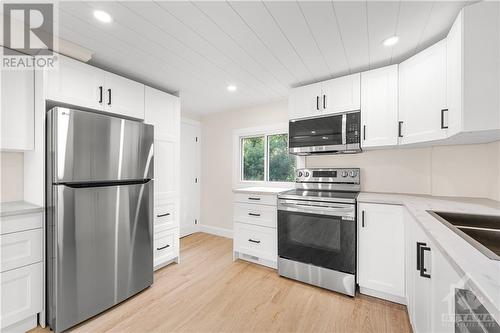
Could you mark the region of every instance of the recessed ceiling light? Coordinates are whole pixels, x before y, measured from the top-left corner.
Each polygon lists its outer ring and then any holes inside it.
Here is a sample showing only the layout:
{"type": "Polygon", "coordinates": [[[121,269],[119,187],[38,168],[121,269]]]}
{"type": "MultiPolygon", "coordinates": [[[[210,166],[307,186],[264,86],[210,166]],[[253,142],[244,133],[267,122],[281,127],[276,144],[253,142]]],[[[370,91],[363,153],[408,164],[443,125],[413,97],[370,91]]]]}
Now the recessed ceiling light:
{"type": "Polygon", "coordinates": [[[237,90],[237,87],[234,85],[229,85],[228,87],[227,85],[227,89],[229,92],[233,92],[237,90]]]}
{"type": "Polygon", "coordinates": [[[94,13],[93,12],[95,18],[100,21],[106,23],[110,23],[112,20],[111,16],[106,12],[98,10],[95,10],[94,13]]]}
{"type": "Polygon", "coordinates": [[[399,37],[397,36],[392,36],[387,38],[383,41],[383,45],[389,47],[387,46],[392,46],[399,42],[399,37]]]}

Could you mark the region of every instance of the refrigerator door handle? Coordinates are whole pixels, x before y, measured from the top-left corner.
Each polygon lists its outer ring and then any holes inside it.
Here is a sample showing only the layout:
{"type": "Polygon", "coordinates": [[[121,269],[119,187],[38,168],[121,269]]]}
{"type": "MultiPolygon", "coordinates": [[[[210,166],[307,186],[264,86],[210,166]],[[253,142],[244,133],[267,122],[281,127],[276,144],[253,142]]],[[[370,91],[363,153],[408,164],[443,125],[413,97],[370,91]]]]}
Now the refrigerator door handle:
{"type": "Polygon", "coordinates": [[[62,185],[67,186],[73,188],[87,188],[100,187],[113,186],[134,185],[145,184],[152,180],[150,179],[142,179],[140,180],[128,180],[118,181],[96,182],[64,182],[54,183],[54,185],[62,185]]]}

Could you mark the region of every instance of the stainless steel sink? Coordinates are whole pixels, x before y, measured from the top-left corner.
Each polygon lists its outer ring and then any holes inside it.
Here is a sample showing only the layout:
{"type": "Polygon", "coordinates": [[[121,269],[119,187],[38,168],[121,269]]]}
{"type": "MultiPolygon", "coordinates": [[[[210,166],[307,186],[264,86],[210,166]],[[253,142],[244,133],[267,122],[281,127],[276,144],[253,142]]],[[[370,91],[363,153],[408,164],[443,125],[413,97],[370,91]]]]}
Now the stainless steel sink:
{"type": "Polygon", "coordinates": [[[490,215],[480,215],[456,213],[427,211],[432,215],[488,257],[494,260],[500,260],[500,216],[490,215]]]}

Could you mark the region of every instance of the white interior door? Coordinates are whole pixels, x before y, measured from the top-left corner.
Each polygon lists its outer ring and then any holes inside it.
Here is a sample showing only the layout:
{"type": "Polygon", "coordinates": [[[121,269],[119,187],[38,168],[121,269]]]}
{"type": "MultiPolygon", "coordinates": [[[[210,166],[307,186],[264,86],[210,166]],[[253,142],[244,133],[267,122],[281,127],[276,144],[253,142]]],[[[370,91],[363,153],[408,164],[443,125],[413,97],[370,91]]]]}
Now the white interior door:
{"type": "Polygon", "coordinates": [[[201,131],[199,122],[186,119],[182,119],[181,126],[181,191],[181,207],[180,230],[180,236],[182,237],[197,231],[197,225],[199,221],[200,207],[200,137],[201,131]]]}

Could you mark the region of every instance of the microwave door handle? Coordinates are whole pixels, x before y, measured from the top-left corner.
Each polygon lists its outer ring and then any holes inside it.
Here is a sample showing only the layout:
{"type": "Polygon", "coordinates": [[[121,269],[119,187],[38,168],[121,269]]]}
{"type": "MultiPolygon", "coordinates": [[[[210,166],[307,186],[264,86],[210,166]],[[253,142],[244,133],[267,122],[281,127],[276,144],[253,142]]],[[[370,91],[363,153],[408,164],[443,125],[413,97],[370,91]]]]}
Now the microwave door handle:
{"type": "Polygon", "coordinates": [[[347,116],[348,115],[344,114],[342,116],[342,145],[346,145],[346,140],[347,130],[346,126],[347,128],[346,122],[347,124],[347,116]]]}

